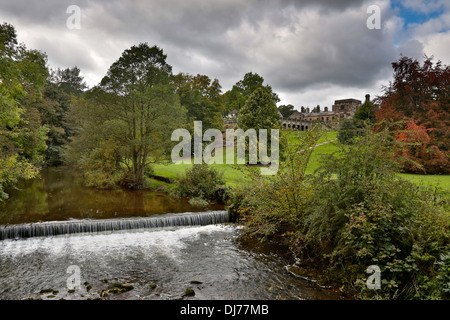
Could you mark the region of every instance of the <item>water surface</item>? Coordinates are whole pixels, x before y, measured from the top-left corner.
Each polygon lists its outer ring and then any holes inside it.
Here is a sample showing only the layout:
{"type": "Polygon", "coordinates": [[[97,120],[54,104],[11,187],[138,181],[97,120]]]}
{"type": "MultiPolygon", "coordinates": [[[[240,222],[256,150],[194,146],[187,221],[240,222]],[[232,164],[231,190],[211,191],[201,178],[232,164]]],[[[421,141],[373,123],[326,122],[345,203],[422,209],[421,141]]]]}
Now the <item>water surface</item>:
{"type": "Polygon", "coordinates": [[[101,291],[111,289],[113,283],[132,285],[132,290],[119,294],[110,294],[102,299],[234,299],[338,299],[339,295],[329,290],[322,289],[287,272],[284,267],[289,261],[271,252],[256,252],[250,248],[241,246],[235,239],[240,229],[233,225],[215,225],[175,228],[145,231],[141,230],[100,234],[87,234],[0,241],[0,299],[89,299],[100,298],[101,291]],[[79,266],[81,273],[81,286],[74,292],[69,292],[67,281],[72,274],[67,272],[67,268],[72,265],[79,266]],[[188,287],[194,289],[195,295],[190,297],[182,297],[188,287]],[[40,290],[48,290],[56,292],[40,294],[40,290]]]}
{"type": "MultiPolygon", "coordinates": [[[[43,221],[59,221],[73,219],[105,219],[110,218],[148,216],[156,214],[190,212],[196,212],[205,210],[189,204],[187,199],[177,199],[160,192],[145,190],[127,190],[123,189],[113,190],[100,190],[84,186],[81,178],[74,172],[61,168],[48,168],[42,170],[39,178],[19,182],[17,189],[8,190],[9,199],[0,204],[0,225],[27,223],[43,221]]],[[[210,209],[222,209],[224,206],[210,206],[210,209]]]]}
{"type": "MultiPolygon", "coordinates": [[[[147,230],[140,229],[51,236],[38,236],[26,239],[9,239],[0,241],[0,299],[230,299],[340,299],[340,295],[333,291],[321,288],[313,283],[296,277],[287,271],[285,266],[294,262],[279,255],[272,249],[256,251],[253,245],[246,245],[237,239],[241,227],[227,223],[198,226],[189,225],[147,230]],[[71,274],[66,271],[72,265],[78,266],[81,273],[80,286],[72,293],[66,283],[71,274]],[[111,293],[113,283],[131,285],[134,289],[121,293],[111,293]],[[194,289],[195,296],[183,297],[187,287],[194,289]]],[[[159,215],[195,212],[203,211],[188,204],[187,199],[175,199],[165,194],[152,191],[98,190],[85,187],[76,174],[60,169],[44,169],[40,178],[21,182],[18,190],[10,191],[10,199],[0,205],[0,225],[11,225],[6,228],[17,228],[16,224],[52,221],[67,221],[92,224],[91,219],[121,219],[159,215]]],[[[223,207],[210,209],[223,210],[223,207]]]]}

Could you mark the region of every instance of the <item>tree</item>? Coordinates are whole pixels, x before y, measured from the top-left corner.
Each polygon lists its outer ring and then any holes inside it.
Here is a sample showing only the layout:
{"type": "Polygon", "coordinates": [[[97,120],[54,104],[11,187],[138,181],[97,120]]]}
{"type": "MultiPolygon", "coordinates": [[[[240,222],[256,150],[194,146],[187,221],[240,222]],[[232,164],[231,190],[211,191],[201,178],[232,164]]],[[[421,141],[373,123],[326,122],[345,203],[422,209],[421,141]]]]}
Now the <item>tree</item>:
{"type": "Polygon", "coordinates": [[[76,66],[75,67],[63,69],[57,68],[56,70],[52,70],[49,81],[50,83],[54,84],[68,94],[72,94],[79,95],[88,87],[83,77],[80,73],[80,69],[76,66]]]}
{"type": "Polygon", "coordinates": [[[249,72],[245,74],[243,79],[239,81],[233,86],[231,90],[227,91],[224,95],[225,103],[225,107],[224,111],[228,112],[235,109],[239,111],[244,105],[247,100],[254,91],[259,88],[264,88],[268,92],[271,97],[272,101],[276,104],[280,101],[278,95],[274,93],[270,85],[264,85],[264,78],[256,73],[249,72]]]}
{"type": "Polygon", "coordinates": [[[189,129],[193,129],[193,121],[202,121],[202,126],[203,130],[207,130],[209,128],[222,128],[223,124],[223,119],[222,114],[223,108],[223,104],[221,92],[221,85],[217,79],[211,80],[208,76],[199,74],[195,76],[187,74],[180,73],[174,77],[174,80],[180,100],[181,105],[187,110],[187,126],[189,129]]]}
{"type": "Polygon", "coordinates": [[[395,136],[397,140],[403,143],[403,147],[400,153],[405,160],[402,163],[404,171],[415,173],[428,173],[432,174],[436,173],[445,172],[448,162],[444,153],[435,146],[429,146],[431,139],[428,132],[430,132],[423,126],[417,124],[414,120],[410,120],[405,125],[405,130],[397,132],[395,136]]]}
{"type": "MultiPolygon", "coordinates": [[[[421,66],[418,60],[407,57],[403,57],[392,64],[394,72],[394,81],[384,88],[384,94],[378,98],[382,109],[388,105],[392,106],[405,117],[420,119],[427,113],[430,102],[437,102],[444,111],[450,100],[449,92],[450,88],[450,67],[445,65],[440,61],[433,63],[433,58],[425,56],[425,60],[421,66]]],[[[382,112],[379,112],[378,116],[382,117],[382,112]]]]}
{"type": "Polygon", "coordinates": [[[282,105],[278,107],[278,109],[284,118],[288,118],[295,110],[293,105],[289,104],[287,105],[282,105]]]}
{"type": "Polygon", "coordinates": [[[4,191],[4,187],[13,185],[21,178],[27,179],[35,177],[39,171],[37,166],[42,160],[42,152],[46,149],[45,142],[48,129],[41,125],[40,117],[32,102],[39,97],[48,75],[46,55],[36,50],[29,50],[22,44],[17,43],[16,31],[12,25],[5,23],[0,25],[0,200],[9,197],[4,191]]]}
{"type": "Polygon", "coordinates": [[[354,116],[353,114],[353,119],[356,125],[360,127],[363,123],[370,125],[374,124],[376,119],[375,118],[375,112],[377,108],[377,106],[369,100],[367,100],[356,110],[354,116]]]}
{"type": "Polygon", "coordinates": [[[340,143],[347,144],[351,144],[353,140],[353,138],[357,135],[357,131],[358,129],[355,124],[353,120],[349,119],[345,119],[341,121],[339,130],[337,136],[337,138],[340,143]]]}
{"type": "Polygon", "coordinates": [[[147,43],[142,43],[124,51],[121,57],[111,65],[105,77],[101,80],[100,84],[89,91],[84,99],[79,100],[75,112],[79,119],[79,129],[75,140],[72,146],[72,153],[94,186],[99,184],[94,180],[103,178],[104,184],[99,186],[108,187],[116,183],[121,183],[130,188],[142,188],[145,168],[160,155],[166,153],[171,144],[170,136],[173,129],[178,128],[184,123],[185,110],[181,107],[174,86],[170,83],[172,67],[166,62],[166,56],[158,46],[149,47],[147,43]]]}
{"type": "Polygon", "coordinates": [[[249,97],[239,113],[238,126],[244,130],[250,129],[254,129],[258,132],[259,129],[265,129],[280,128],[280,117],[275,103],[272,98],[271,94],[263,88],[258,88],[249,97]]]}
{"type": "MultiPolygon", "coordinates": [[[[381,108],[375,114],[378,128],[382,129],[387,122],[396,121],[404,124],[397,126],[397,130],[403,131],[412,120],[418,125],[423,126],[429,135],[430,140],[426,147],[436,156],[428,157],[422,161],[426,172],[437,172],[433,169],[433,165],[438,159],[440,164],[438,172],[446,174],[450,173],[450,160],[449,156],[450,148],[450,108],[450,67],[442,64],[440,60],[434,64],[431,58],[425,56],[423,63],[408,57],[403,57],[392,64],[394,72],[394,81],[384,88],[383,95],[376,99],[381,108]],[[445,165],[443,165],[441,157],[442,153],[445,157],[445,165]]],[[[415,152],[412,148],[410,152],[415,152]]]]}
{"type": "Polygon", "coordinates": [[[45,84],[42,94],[34,103],[40,115],[42,124],[49,128],[47,143],[47,148],[45,152],[45,164],[48,166],[57,166],[62,164],[64,160],[67,145],[72,135],[72,130],[67,122],[67,115],[74,99],[84,96],[84,91],[87,87],[82,76],[80,74],[80,69],[76,67],[71,68],[52,70],[45,84]]]}

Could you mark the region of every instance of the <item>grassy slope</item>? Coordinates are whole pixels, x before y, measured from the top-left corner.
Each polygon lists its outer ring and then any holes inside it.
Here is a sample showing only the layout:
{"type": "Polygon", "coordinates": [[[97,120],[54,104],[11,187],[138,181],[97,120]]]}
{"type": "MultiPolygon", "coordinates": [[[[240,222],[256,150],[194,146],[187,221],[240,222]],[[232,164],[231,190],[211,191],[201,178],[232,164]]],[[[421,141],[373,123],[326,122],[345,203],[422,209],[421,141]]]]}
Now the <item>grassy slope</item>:
{"type": "MultiPolygon", "coordinates": [[[[450,191],[450,175],[426,175],[404,174],[398,174],[402,178],[417,184],[432,187],[437,186],[445,191],[450,191]]],[[[323,145],[316,147],[312,155],[307,169],[307,173],[312,174],[320,165],[320,159],[338,150],[337,147],[332,143],[328,143],[323,145]]],[[[227,184],[231,186],[236,186],[244,182],[245,182],[245,176],[238,170],[227,164],[215,164],[213,165],[218,171],[223,173],[223,177],[227,184]]],[[[176,178],[184,174],[186,169],[192,165],[186,164],[182,164],[176,165],[172,163],[166,164],[158,164],[153,167],[156,175],[172,178],[176,178]]],[[[327,133],[317,142],[320,143],[331,140],[336,138],[337,132],[335,131],[325,132],[327,133]]]]}
{"type": "Polygon", "coordinates": [[[422,185],[428,187],[437,187],[444,190],[445,191],[450,192],[450,175],[426,175],[412,174],[408,174],[400,173],[399,176],[414,183],[418,185],[422,185]]]}
{"type": "MultiPolygon", "coordinates": [[[[212,166],[216,168],[218,171],[223,173],[223,177],[227,184],[231,186],[236,186],[244,182],[245,182],[245,176],[238,170],[232,167],[232,165],[226,164],[213,164],[212,166]]],[[[184,174],[185,170],[192,165],[186,164],[180,164],[167,163],[163,164],[158,164],[154,166],[154,171],[156,175],[171,178],[176,178],[184,174]]],[[[319,166],[319,161],[320,157],[319,153],[325,153],[332,152],[337,149],[330,144],[328,144],[321,146],[317,147],[317,151],[315,150],[312,157],[311,161],[308,167],[308,173],[313,173],[315,169],[319,166]]],[[[324,136],[319,139],[318,143],[320,143],[331,140],[336,138],[336,132],[326,132],[324,136]]],[[[294,134],[291,138],[295,138],[294,134]]]]}

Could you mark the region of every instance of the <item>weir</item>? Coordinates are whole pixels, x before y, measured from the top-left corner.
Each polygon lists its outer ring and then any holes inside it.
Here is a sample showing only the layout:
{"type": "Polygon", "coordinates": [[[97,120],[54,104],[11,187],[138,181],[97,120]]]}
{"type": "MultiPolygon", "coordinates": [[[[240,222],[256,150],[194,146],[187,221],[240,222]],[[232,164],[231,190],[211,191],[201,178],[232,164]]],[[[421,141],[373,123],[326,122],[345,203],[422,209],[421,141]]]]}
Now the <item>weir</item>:
{"type": "Polygon", "coordinates": [[[68,234],[87,233],[141,229],[145,229],[182,226],[199,226],[229,222],[229,218],[228,211],[213,211],[194,213],[168,214],[146,217],[130,218],[108,219],[90,219],[63,221],[41,222],[35,223],[0,226],[0,240],[52,236],[68,234]]]}

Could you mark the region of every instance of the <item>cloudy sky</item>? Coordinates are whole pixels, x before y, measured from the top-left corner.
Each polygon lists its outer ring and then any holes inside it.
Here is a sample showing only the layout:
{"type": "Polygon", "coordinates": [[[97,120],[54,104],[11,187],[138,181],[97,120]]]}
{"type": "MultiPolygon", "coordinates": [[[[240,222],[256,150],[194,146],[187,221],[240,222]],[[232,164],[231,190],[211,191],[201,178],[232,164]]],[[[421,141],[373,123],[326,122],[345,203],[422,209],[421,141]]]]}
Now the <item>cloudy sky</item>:
{"type": "Polygon", "coordinates": [[[259,73],[281,98],[280,104],[292,104],[298,109],[302,106],[331,106],[336,99],[353,98],[363,100],[366,93],[376,96],[392,78],[391,62],[396,61],[402,54],[421,60],[425,54],[450,65],[450,0],[370,0],[366,1],[346,0],[341,1],[309,0],[138,0],[47,0],[41,1],[19,0],[0,0],[0,23],[7,22],[15,26],[19,40],[32,49],[38,49],[47,53],[49,66],[53,68],[79,66],[90,86],[96,85],[105,74],[109,66],[118,59],[123,51],[133,45],[144,42],[161,47],[167,55],[175,73],[205,74],[212,78],[218,78],[225,92],[249,71],[259,73]],[[80,7],[80,29],[69,29],[66,21],[73,22],[72,12],[66,13],[71,4],[80,7]],[[376,11],[368,10],[375,6],[380,9],[380,28],[368,28],[376,23],[376,11]]]}

